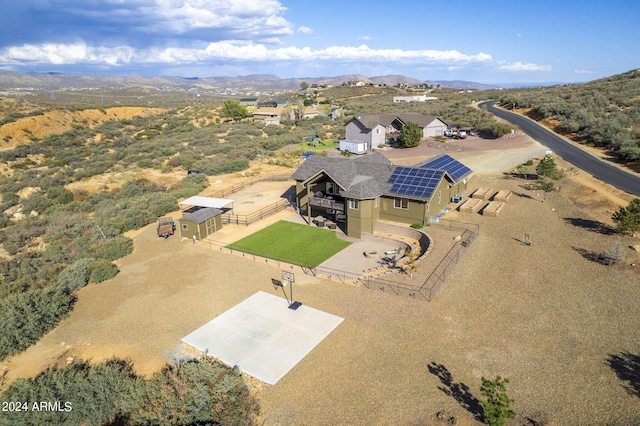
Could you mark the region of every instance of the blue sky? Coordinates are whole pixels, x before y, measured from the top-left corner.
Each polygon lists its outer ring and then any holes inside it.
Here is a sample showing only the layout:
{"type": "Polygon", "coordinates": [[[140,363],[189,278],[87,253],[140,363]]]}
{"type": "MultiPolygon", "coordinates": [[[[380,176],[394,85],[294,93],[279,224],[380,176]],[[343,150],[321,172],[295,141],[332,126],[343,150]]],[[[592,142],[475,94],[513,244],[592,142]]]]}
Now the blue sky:
{"type": "Polygon", "coordinates": [[[623,72],[640,67],[640,3],[636,0],[529,1],[519,0],[386,1],[336,0],[313,1],[291,0],[0,0],[3,22],[0,26],[0,71],[76,72],[103,75],[168,75],[192,77],[274,74],[280,77],[324,77],[356,73],[371,76],[401,74],[425,80],[463,80],[487,83],[557,82],[583,82],[623,72]]]}

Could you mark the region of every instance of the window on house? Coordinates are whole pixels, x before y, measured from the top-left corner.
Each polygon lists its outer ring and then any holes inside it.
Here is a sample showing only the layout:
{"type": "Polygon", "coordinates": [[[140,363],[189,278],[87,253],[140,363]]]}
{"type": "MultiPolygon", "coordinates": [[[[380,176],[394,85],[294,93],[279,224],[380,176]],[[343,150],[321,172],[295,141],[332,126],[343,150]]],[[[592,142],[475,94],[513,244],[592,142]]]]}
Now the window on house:
{"type": "Polygon", "coordinates": [[[394,197],[394,208],[401,209],[408,209],[408,199],[404,198],[400,198],[396,197],[395,199],[394,197]]]}
{"type": "Polygon", "coordinates": [[[349,208],[353,210],[358,210],[359,208],[359,200],[350,199],[349,202],[349,208]]]}
{"type": "Polygon", "coordinates": [[[338,194],[338,190],[337,185],[333,182],[328,182],[327,185],[327,194],[331,194],[333,195],[338,194]]]}
{"type": "Polygon", "coordinates": [[[441,195],[442,195],[441,191],[439,191],[438,196],[438,204],[442,203],[441,202],[441,195]]]}
{"type": "Polygon", "coordinates": [[[426,206],[426,212],[429,212],[430,208],[430,203],[427,203],[426,206]]]}
{"type": "Polygon", "coordinates": [[[186,231],[187,229],[188,231],[188,226],[189,225],[185,224],[180,225],[182,226],[182,230],[186,231]]]}

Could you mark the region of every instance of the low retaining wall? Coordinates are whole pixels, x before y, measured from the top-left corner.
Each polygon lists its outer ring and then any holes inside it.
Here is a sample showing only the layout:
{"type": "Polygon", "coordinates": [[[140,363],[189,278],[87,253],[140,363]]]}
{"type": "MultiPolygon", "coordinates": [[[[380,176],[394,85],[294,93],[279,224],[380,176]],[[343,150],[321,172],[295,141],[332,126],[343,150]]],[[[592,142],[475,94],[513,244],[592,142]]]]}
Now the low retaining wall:
{"type": "Polygon", "coordinates": [[[421,253],[420,258],[421,258],[427,254],[431,247],[431,238],[424,232],[420,230],[406,226],[392,224],[378,221],[376,224],[376,231],[388,234],[397,235],[418,241],[421,253]]]}
{"type": "Polygon", "coordinates": [[[494,201],[505,202],[509,201],[507,200],[513,195],[512,191],[503,189],[494,195],[493,200],[494,201]]]}
{"type": "Polygon", "coordinates": [[[473,198],[484,200],[488,200],[492,194],[494,189],[490,188],[486,188],[482,187],[480,189],[479,187],[476,191],[475,190],[471,196],[473,198]]]}
{"type": "Polygon", "coordinates": [[[483,216],[494,217],[498,216],[502,210],[505,204],[504,202],[496,201],[491,201],[483,210],[482,212],[483,216]]]}
{"type": "Polygon", "coordinates": [[[474,213],[478,212],[481,208],[485,201],[483,199],[475,198],[470,198],[462,204],[459,208],[459,211],[465,213],[474,213]]]}

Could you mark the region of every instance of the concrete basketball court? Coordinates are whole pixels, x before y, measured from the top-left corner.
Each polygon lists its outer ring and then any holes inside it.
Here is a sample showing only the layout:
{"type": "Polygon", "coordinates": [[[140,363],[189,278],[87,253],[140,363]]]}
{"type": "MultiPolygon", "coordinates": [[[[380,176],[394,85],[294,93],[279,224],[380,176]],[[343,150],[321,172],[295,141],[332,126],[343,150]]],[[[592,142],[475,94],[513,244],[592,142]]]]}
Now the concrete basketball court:
{"type": "Polygon", "coordinates": [[[245,300],[183,338],[182,341],[218,359],[229,366],[237,366],[241,371],[269,384],[275,384],[344,320],[342,318],[302,305],[295,310],[289,309],[286,299],[260,291],[245,300]]]}

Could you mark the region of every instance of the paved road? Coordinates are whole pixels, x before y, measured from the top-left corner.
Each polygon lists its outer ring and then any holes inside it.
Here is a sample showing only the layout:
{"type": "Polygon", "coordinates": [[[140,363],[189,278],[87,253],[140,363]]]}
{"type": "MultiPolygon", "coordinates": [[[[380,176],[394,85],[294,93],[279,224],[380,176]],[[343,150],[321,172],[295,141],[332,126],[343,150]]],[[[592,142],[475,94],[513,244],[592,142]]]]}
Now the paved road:
{"type": "Polygon", "coordinates": [[[498,117],[517,125],[523,131],[537,141],[551,150],[576,167],[613,186],[628,193],[640,196],[640,177],[632,173],[627,172],[566,141],[558,135],[533,121],[527,117],[500,109],[494,106],[495,101],[480,102],[480,107],[489,111],[498,117]]]}

